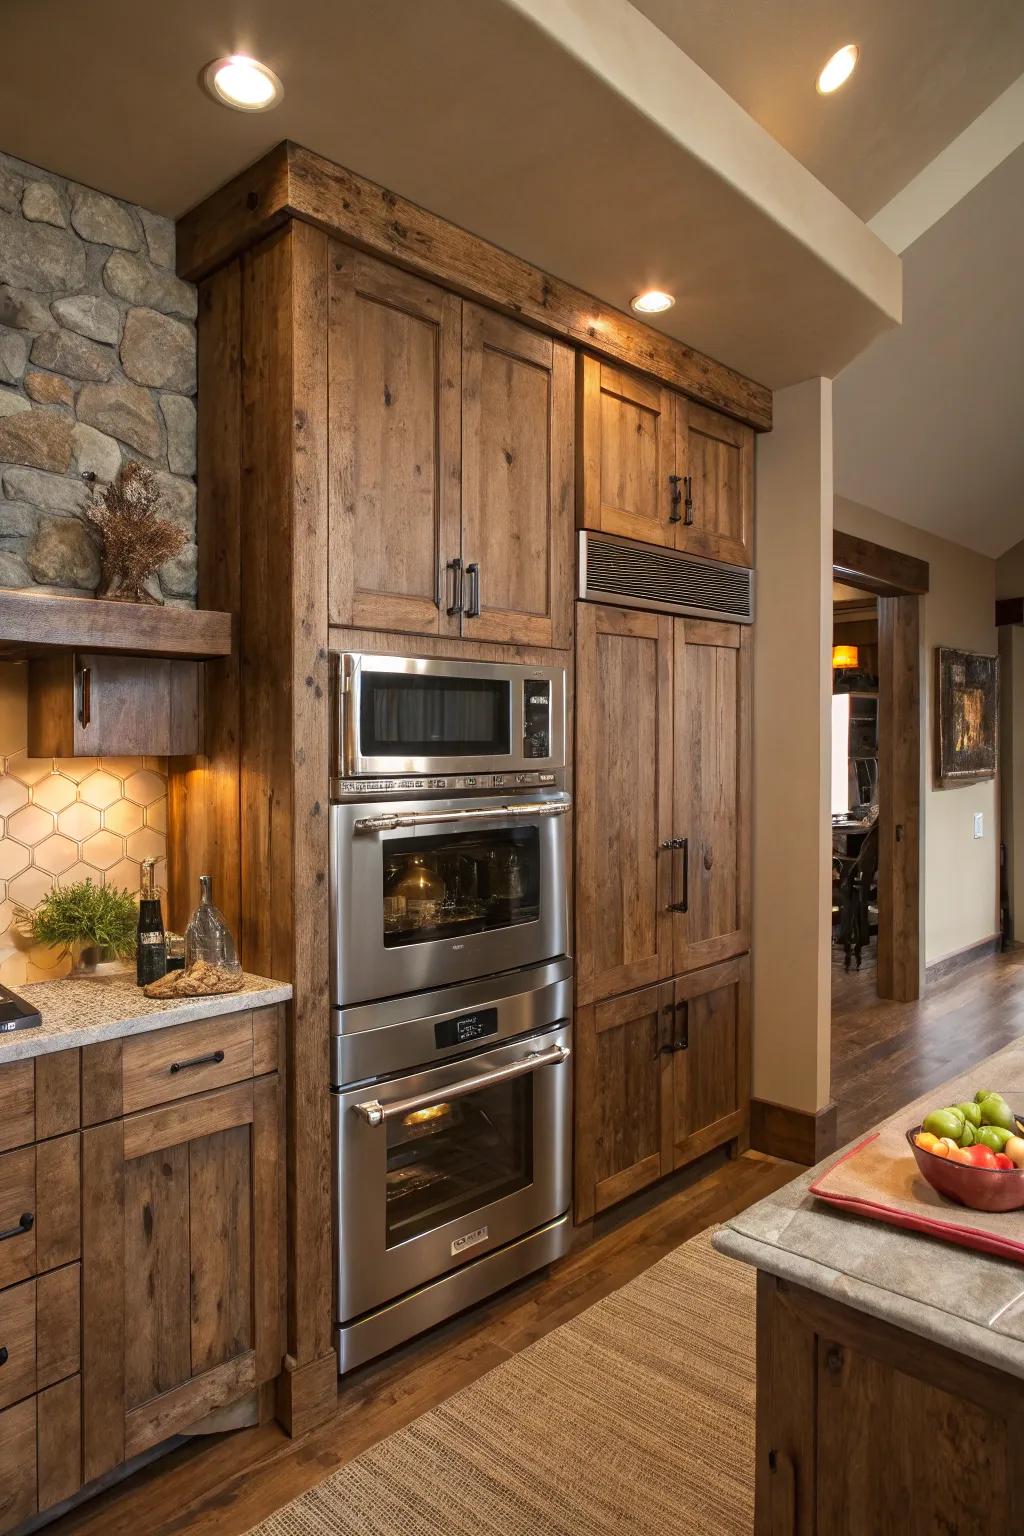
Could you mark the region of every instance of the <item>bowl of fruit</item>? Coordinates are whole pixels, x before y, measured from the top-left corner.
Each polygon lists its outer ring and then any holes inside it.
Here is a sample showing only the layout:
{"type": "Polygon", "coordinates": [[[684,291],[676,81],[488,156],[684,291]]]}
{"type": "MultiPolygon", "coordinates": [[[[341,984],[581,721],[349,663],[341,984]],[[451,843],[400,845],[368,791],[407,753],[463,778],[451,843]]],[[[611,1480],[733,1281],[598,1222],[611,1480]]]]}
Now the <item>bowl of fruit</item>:
{"type": "Polygon", "coordinates": [[[1019,1120],[1001,1095],[991,1090],[980,1090],[972,1099],[929,1112],[922,1124],[909,1130],[906,1135],[923,1178],[940,1194],[969,1208],[989,1212],[1007,1212],[1024,1208],[1024,1122],[1019,1120]]]}

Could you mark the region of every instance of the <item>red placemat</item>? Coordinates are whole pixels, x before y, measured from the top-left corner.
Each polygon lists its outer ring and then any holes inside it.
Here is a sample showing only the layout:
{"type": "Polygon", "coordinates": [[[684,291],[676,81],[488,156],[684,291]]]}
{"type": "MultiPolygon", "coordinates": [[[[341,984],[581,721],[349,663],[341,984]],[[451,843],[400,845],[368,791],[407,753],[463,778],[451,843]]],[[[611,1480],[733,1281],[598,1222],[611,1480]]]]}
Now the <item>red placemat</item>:
{"type": "Polygon", "coordinates": [[[1024,1212],[988,1213],[953,1206],[923,1179],[908,1148],[902,1128],[886,1127],[867,1136],[824,1171],[810,1187],[810,1193],[832,1205],[872,1219],[1024,1264],[1024,1212]]]}

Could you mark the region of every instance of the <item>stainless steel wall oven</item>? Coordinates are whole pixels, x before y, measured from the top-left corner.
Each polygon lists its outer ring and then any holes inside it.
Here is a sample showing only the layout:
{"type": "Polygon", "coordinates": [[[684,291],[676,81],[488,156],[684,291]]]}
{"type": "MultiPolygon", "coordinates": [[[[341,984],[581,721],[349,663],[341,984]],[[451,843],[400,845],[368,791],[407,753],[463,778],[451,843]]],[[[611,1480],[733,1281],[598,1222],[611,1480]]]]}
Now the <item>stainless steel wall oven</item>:
{"type": "Polygon", "coordinates": [[[564,670],[508,664],[373,656],[351,652],[333,657],[336,731],[330,826],[332,920],[333,1084],[338,1223],[337,1284],[339,1361],[343,1372],[561,1255],[568,1245],[571,1171],[571,964],[568,947],[564,670]]]}

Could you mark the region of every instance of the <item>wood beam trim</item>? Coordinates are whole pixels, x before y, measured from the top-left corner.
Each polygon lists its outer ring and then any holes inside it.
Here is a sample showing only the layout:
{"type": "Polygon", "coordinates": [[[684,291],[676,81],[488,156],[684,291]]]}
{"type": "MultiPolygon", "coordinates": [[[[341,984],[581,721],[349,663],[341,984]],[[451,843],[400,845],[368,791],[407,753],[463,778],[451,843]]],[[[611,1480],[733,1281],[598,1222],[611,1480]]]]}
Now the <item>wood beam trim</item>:
{"type": "Polygon", "coordinates": [[[839,579],[883,596],[924,595],[929,591],[929,566],[927,562],[835,529],[833,535],[833,572],[839,579]]]}
{"type": "Polygon", "coordinates": [[[626,366],[650,374],[702,402],[761,431],[771,430],[772,392],[740,374],[384,188],[287,140],[188,214],[178,224],[178,272],[196,282],[293,217],[313,224],[349,243],[399,265],[626,366]]]}

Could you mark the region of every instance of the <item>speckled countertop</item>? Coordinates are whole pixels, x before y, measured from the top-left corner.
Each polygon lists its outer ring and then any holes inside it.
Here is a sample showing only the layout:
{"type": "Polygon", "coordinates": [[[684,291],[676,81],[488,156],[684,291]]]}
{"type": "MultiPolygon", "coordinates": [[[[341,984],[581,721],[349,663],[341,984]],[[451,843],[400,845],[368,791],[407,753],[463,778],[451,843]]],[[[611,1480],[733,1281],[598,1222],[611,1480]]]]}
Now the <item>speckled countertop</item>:
{"type": "MultiPolygon", "coordinates": [[[[808,1186],[835,1157],[831,1157],[775,1193],[730,1219],[715,1235],[714,1246],[726,1254],[1024,1379],[1024,1266],[832,1208],[808,1194],[808,1186]]],[[[911,1124],[927,1109],[971,1097],[979,1084],[992,1084],[1012,1102],[1024,1102],[1024,1038],[906,1106],[882,1124],[911,1124]]],[[[1024,1227],[1023,1213],[1008,1213],[1007,1221],[1024,1227]]]]}
{"type": "Polygon", "coordinates": [[[245,973],[242,989],[233,993],[185,999],[147,999],[130,976],[99,979],[63,979],[23,986],[19,995],[42,1014],[42,1026],[0,1034],[0,1064],[102,1041],[147,1032],[173,1025],[286,1001],[292,996],[292,986],[245,973]]]}

